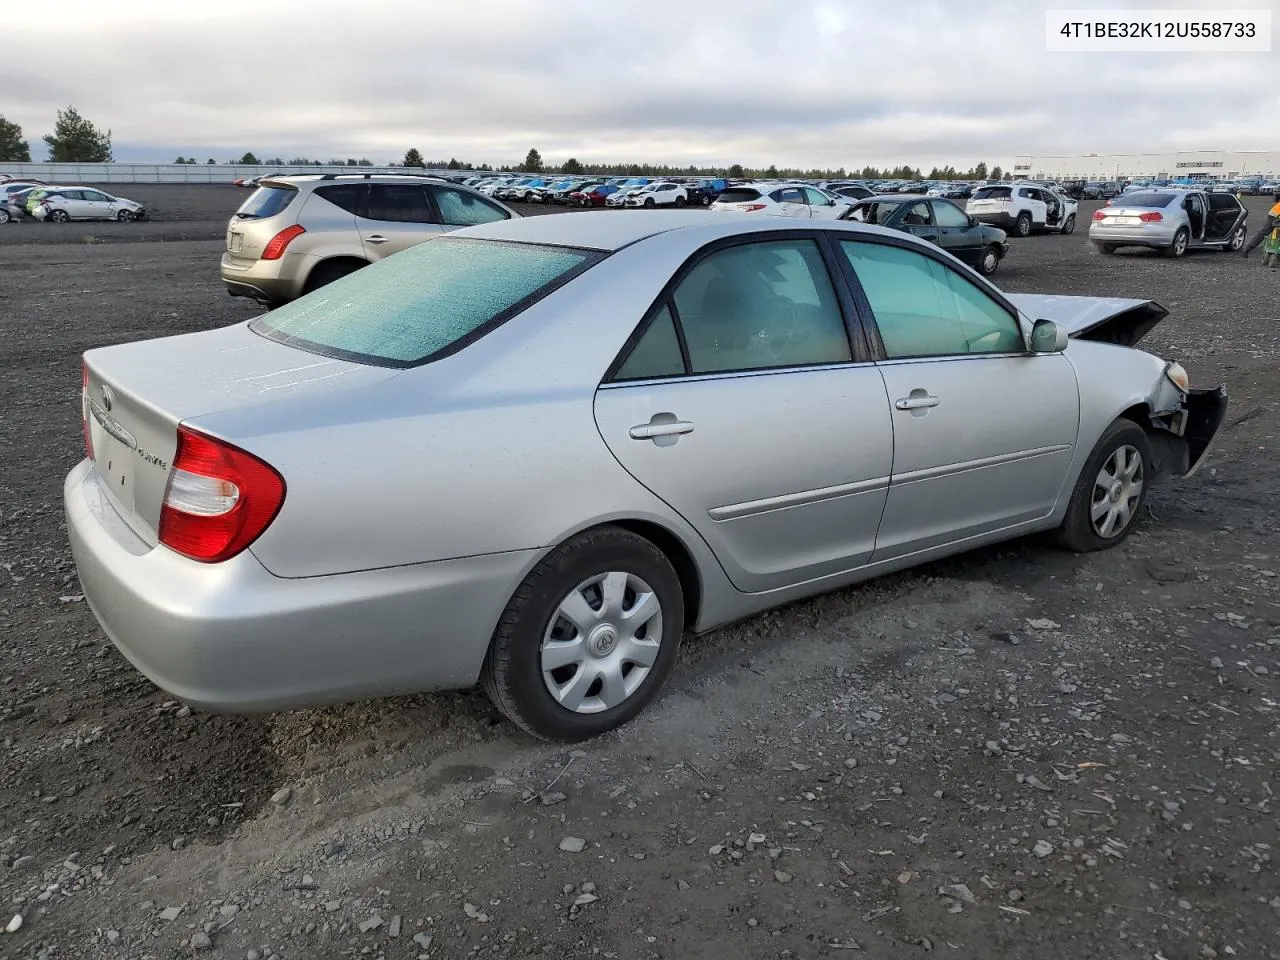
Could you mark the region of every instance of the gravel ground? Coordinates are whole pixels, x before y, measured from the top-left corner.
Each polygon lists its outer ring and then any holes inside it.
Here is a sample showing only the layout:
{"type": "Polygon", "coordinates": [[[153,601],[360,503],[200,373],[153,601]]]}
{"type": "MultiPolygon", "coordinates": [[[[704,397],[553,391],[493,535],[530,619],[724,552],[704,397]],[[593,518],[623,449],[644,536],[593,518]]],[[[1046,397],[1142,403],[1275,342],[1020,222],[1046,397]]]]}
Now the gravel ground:
{"type": "MultiPolygon", "coordinates": [[[[78,353],[93,345],[205,329],[248,318],[256,308],[223,293],[216,268],[226,217],[245,194],[232,188],[140,185],[121,192],[152,205],[155,221],[139,224],[18,225],[0,228],[0,277],[4,277],[0,502],[0,921],[0,958],[488,958],[531,956],[625,958],[754,957],[1157,958],[1280,957],[1280,885],[1276,878],[1280,644],[1277,435],[1280,273],[1214,252],[1172,261],[1141,253],[1098,257],[1080,232],[1018,241],[996,279],[1008,290],[1155,297],[1173,311],[1146,346],[1186,364],[1196,382],[1229,384],[1233,406],[1210,469],[1155,491],[1141,529],[1120,549],[1083,558],[1032,541],[1017,541],[808,601],[687,643],[668,691],[630,727],[574,750],[529,742],[473,691],[251,718],[206,715],[178,705],[139,676],[104,638],[80,598],[61,520],[60,480],[79,458],[78,353]]],[[[1248,200],[1256,221],[1267,201],[1248,200]]]]}

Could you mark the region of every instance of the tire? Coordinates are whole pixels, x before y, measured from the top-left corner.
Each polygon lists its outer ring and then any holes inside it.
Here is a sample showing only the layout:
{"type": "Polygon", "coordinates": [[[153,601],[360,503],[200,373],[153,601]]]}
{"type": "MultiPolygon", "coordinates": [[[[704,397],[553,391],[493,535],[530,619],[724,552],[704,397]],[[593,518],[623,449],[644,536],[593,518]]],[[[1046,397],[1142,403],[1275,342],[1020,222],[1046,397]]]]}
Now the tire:
{"type": "Polygon", "coordinates": [[[1240,226],[1223,249],[1232,252],[1238,252],[1242,250],[1245,244],[1246,238],[1246,230],[1244,226],[1240,226]]]}
{"type": "Polygon", "coordinates": [[[645,199],[644,204],[645,208],[651,208],[655,206],[655,200],[651,197],[645,199]]]}
{"type": "Polygon", "coordinates": [[[1169,246],[1163,249],[1164,256],[1171,258],[1179,258],[1185,255],[1189,241],[1189,232],[1184,228],[1180,228],[1175,234],[1173,240],[1169,246]]]}
{"type": "Polygon", "coordinates": [[[1067,549],[1082,553],[1111,548],[1125,540],[1136,525],[1150,482],[1151,451],[1146,432],[1137,424],[1127,419],[1118,419],[1110,425],[1099,440],[1078,478],[1062,525],[1056,533],[1057,542],[1067,549]],[[1107,485],[1107,476],[1114,477],[1119,484],[1107,485]],[[1136,479],[1137,489],[1132,488],[1136,479]]]}
{"type": "Polygon", "coordinates": [[[1115,244],[1107,243],[1101,243],[1095,242],[1094,245],[1095,249],[1101,254],[1108,255],[1114,255],[1117,249],[1115,244]]]}
{"type": "Polygon", "coordinates": [[[1026,238],[1031,234],[1032,220],[1030,213],[1025,211],[1019,214],[1015,222],[1014,229],[1015,235],[1021,238],[1026,238]]]}
{"type": "MultiPolygon", "coordinates": [[[[653,699],[672,669],[684,628],[684,599],[678,575],[664,554],[652,542],[616,527],[601,527],[572,538],[550,552],[528,575],[512,596],[498,623],[482,671],[482,686],[497,708],[514,723],[539,739],[575,742],[598,736],[631,720],[653,699]],[[597,614],[605,608],[599,580],[626,576],[620,609],[638,609],[635,590],[647,587],[660,617],[657,648],[651,649],[652,663],[647,667],[619,655],[625,649],[646,650],[651,639],[646,634],[634,648],[616,633],[616,622],[597,614]],[[585,636],[561,612],[563,603],[577,604],[594,625],[585,636]],[[563,644],[564,665],[545,672],[544,646],[563,644]],[[611,704],[602,679],[612,665],[619,698],[611,704]],[[566,698],[580,696],[581,709],[568,709],[550,690],[557,683],[566,698]],[[629,678],[640,668],[646,671],[628,694],[624,689],[629,678]],[[559,639],[575,632],[581,659],[573,659],[574,641],[559,639]]],[[[652,616],[638,630],[645,631],[654,624],[652,616]]]]}
{"type": "Polygon", "coordinates": [[[64,223],[69,222],[70,218],[68,213],[64,210],[58,209],[54,209],[49,215],[47,219],[51,222],[58,223],[64,223]]]}
{"type": "Polygon", "coordinates": [[[7,209],[0,207],[0,224],[4,224],[10,222],[11,217],[7,209]]]}
{"type": "Polygon", "coordinates": [[[680,207],[685,206],[687,202],[686,198],[682,197],[677,197],[675,201],[675,206],[680,207]]]}
{"type": "Polygon", "coordinates": [[[121,209],[117,214],[115,219],[119,222],[124,223],[132,222],[135,218],[134,213],[131,211],[121,209]]]}
{"type": "Polygon", "coordinates": [[[978,271],[984,276],[989,277],[995,273],[1000,263],[1000,253],[997,247],[993,245],[986,248],[979,259],[977,266],[978,271]]]}
{"type": "Polygon", "coordinates": [[[315,267],[308,276],[303,291],[304,295],[320,288],[359,269],[366,264],[359,264],[349,261],[338,261],[336,262],[323,262],[315,267]]]}
{"type": "Polygon", "coordinates": [[[1065,235],[1073,234],[1076,223],[1076,214],[1071,214],[1066,219],[1061,227],[1060,232],[1065,235]]]}
{"type": "Polygon", "coordinates": [[[708,207],[712,204],[713,200],[711,196],[707,195],[702,198],[700,202],[703,207],[708,207]]]}

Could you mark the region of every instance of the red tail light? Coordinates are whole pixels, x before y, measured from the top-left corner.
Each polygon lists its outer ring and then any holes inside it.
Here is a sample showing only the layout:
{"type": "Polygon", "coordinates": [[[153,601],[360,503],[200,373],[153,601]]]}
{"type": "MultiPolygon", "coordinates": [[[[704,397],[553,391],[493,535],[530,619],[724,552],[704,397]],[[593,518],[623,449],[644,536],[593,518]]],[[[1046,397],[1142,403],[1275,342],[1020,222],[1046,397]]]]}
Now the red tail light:
{"type": "Polygon", "coordinates": [[[247,548],[273,522],[285,499],[285,482],[278,472],[265,462],[232,445],[184,427],[178,427],[178,442],[161,512],[158,534],[160,542],[181,554],[203,562],[216,563],[230,558],[247,548]]]}
{"type": "Polygon", "coordinates": [[[1092,218],[1093,220],[1098,221],[1103,220],[1105,215],[1102,210],[1098,210],[1093,213],[1092,218]]]}
{"type": "Polygon", "coordinates": [[[89,419],[89,404],[88,395],[89,373],[86,363],[82,359],[82,393],[81,397],[82,407],[82,435],[87,459],[94,459],[89,419]]]}
{"type": "Polygon", "coordinates": [[[1140,214],[1139,219],[1144,222],[1159,222],[1163,220],[1162,213],[1151,211],[1140,214]]]}
{"type": "Polygon", "coordinates": [[[751,212],[766,209],[767,205],[763,204],[747,204],[742,208],[743,212],[751,212]]]}
{"type": "Polygon", "coordinates": [[[305,232],[305,228],[300,225],[295,224],[279,232],[268,242],[261,256],[262,260],[277,260],[281,257],[292,240],[305,232]]]}

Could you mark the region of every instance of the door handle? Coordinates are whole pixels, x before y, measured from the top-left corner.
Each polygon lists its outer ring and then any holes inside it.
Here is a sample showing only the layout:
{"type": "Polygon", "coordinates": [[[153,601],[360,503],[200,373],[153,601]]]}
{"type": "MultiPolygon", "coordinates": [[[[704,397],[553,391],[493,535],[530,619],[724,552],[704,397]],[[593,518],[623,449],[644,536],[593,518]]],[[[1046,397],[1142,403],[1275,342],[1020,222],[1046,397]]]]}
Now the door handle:
{"type": "Polygon", "coordinates": [[[629,435],[632,439],[641,440],[649,440],[657,438],[684,435],[694,431],[694,423],[687,421],[674,420],[663,422],[652,422],[645,424],[633,426],[629,431],[629,435]]]}
{"type": "Polygon", "coordinates": [[[938,406],[941,402],[939,398],[927,395],[917,395],[898,399],[895,402],[896,409],[906,411],[929,408],[938,406]]]}
{"type": "Polygon", "coordinates": [[[374,244],[380,244],[388,242],[388,238],[380,235],[373,235],[366,238],[366,242],[374,244]]]}

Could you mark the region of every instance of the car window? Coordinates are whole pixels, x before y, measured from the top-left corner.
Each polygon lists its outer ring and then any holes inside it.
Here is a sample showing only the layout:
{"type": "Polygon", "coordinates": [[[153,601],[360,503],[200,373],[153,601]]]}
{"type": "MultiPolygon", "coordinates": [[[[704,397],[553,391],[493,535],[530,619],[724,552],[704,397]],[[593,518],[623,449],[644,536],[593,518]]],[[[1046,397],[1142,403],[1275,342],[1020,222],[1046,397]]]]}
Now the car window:
{"type": "Polygon", "coordinates": [[[761,195],[759,190],[752,188],[729,188],[719,194],[717,201],[724,203],[738,203],[754,201],[760,199],[761,195]]]}
{"type": "Polygon", "coordinates": [[[440,211],[442,222],[449,225],[464,226],[474,225],[508,219],[508,215],[504,210],[472,193],[451,188],[435,187],[432,191],[440,211]]]}
{"type": "Polygon", "coordinates": [[[386,222],[403,222],[426,223],[431,222],[431,214],[423,188],[416,184],[371,184],[366,202],[365,218],[386,222]]]}
{"type": "Polygon", "coordinates": [[[496,324],[515,315],[552,289],[602,259],[599,252],[560,247],[479,240],[446,235],[422,242],[331,283],[320,290],[257,317],[249,326],[258,334],[316,353],[382,365],[403,366],[424,362],[490,324],[496,324]]]}
{"type": "Polygon", "coordinates": [[[100,192],[91,190],[81,191],[83,199],[98,202],[113,202],[112,198],[100,192]]]}
{"type": "Polygon", "coordinates": [[[902,221],[904,225],[933,225],[933,219],[929,203],[925,201],[918,201],[910,205],[904,215],[902,221]]]}
{"type": "Polygon", "coordinates": [[[674,321],[669,306],[665,305],[654,316],[646,330],[612,378],[619,381],[657,378],[683,374],[686,372],[674,321]]]}
{"type": "Polygon", "coordinates": [[[313,192],[317,195],[348,213],[355,214],[359,212],[366,190],[366,185],[362,183],[343,183],[319,187],[313,192]]]}
{"type": "Polygon", "coordinates": [[[936,201],[933,205],[935,220],[939,227],[953,227],[966,228],[970,225],[968,216],[953,204],[936,201]]]}
{"type": "Polygon", "coordinates": [[[770,195],[776,201],[781,203],[785,202],[805,204],[806,202],[803,192],[797,188],[784,188],[776,191],[770,195]]]}
{"type": "Polygon", "coordinates": [[[1167,206],[1171,200],[1175,198],[1176,194],[1155,192],[1134,192],[1123,196],[1116,204],[1128,207],[1163,208],[1167,206]]]}
{"type": "Polygon", "coordinates": [[[871,305],[888,358],[1020,352],[1025,348],[1017,319],[1001,305],[954,270],[923,254],[893,246],[842,240],[841,245],[871,305]]]}
{"type": "Polygon", "coordinates": [[[810,205],[817,206],[824,206],[828,204],[829,198],[816,189],[810,188],[804,188],[804,192],[810,205]]]}
{"type": "Polygon", "coordinates": [[[817,244],[811,239],[744,244],[717,251],[696,264],[672,294],[686,341],[693,374],[851,361],[851,349],[836,296],[817,244]]]}
{"type": "Polygon", "coordinates": [[[284,211],[299,193],[294,187],[282,186],[259,186],[255,191],[239,208],[236,215],[241,219],[261,219],[273,217],[284,211]]]}
{"type": "Polygon", "coordinates": [[[1008,187],[983,187],[974,191],[972,199],[979,200],[1008,200],[1012,194],[1012,189],[1008,187]]]}

